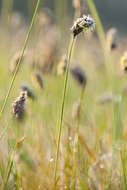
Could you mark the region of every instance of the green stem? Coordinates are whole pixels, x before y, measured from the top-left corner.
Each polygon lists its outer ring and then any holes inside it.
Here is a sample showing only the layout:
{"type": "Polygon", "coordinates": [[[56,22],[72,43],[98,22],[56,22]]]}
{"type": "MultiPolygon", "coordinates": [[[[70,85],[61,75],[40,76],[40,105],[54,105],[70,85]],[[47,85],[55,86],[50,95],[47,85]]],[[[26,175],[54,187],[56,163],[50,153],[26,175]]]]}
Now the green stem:
{"type": "Polygon", "coordinates": [[[8,159],[7,167],[6,168],[3,181],[2,184],[3,188],[1,189],[6,190],[6,187],[11,173],[13,165],[14,157],[16,152],[17,144],[17,142],[14,148],[12,153],[8,159]]]}
{"type": "Polygon", "coordinates": [[[73,188],[75,188],[75,181],[76,167],[76,154],[78,150],[78,146],[79,134],[79,129],[81,117],[82,104],[84,96],[85,90],[85,86],[83,86],[80,97],[79,104],[79,110],[77,124],[76,130],[74,138],[74,142],[73,155],[73,163],[74,161],[73,167],[72,176],[74,183],[73,184],[73,188]]]}
{"type": "Polygon", "coordinates": [[[24,45],[21,52],[22,52],[21,55],[21,56],[19,60],[14,74],[12,78],[11,83],[6,96],[0,112],[0,119],[4,111],[7,104],[7,102],[9,97],[14,84],[18,71],[21,64],[22,59],[27,45],[29,40],[30,35],[34,24],[34,22],[37,14],[38,8],[39,10],[40,0],[38,0],[36,6],[33,16],[28,32],[25,40],[24,45]]]}
{"type": "Polygon", "coordinates": [[[31,3],[31,0],[28,0],[28,9],[29,17],[32,18],[32,15],[36,1],[37,0],[33,0],[31,3]]]}
{"type": "Polygon", "coordinates": [[[94,17],[96,25],[97,33],[101,43],[102,46],[105,50],[105,33],[101,22],[100,18],[96,9],[96,7],[93,1],[94,0],[87,0],[87,3],[93,17],[94,17]]]}
{"type": "Polygon", "coordinates": [[[67,89],[68,76],[69,72],[69,68],[72,54],[72,52],[74,44],[75,38],[72,38],[71,42],[70,43],[68,54],[68,61],[66,70],[64,84],[63,95],[61,107],[60,119],[59,123],[59,127],[58,138],[57,145],[56,158],[55,162],[54,177],[54,183],[56,189],[56,185],[57,179],[56,179],[58,163],[59,155],[60,144],[61,136],[62,129],[63,117],[65,102],[66,93],[67,89]]]}
{"type": "Polygon", "coordinates": [[[125,152],[125,147],[120,153],[121,161],[122,171],[123,175],[122,173],[123,177],[122,175],[124,186],[124,188],[127,189],[127,183],[126,170],[126,159],[125,155],[126,157],[125,152]]]}

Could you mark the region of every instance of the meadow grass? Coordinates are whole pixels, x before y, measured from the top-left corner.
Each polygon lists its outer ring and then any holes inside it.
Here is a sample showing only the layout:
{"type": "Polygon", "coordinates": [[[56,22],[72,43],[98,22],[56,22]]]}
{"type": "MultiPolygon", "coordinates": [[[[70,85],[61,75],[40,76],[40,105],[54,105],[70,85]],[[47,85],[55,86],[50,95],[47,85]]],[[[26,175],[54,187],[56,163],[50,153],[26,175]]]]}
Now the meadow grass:
{"type": "MultiPolygon", "coordinates": [[[[114,63],[113,65],[114,59],[114,58],[108,51],[106,45],[106,35],[105,35],[103,27],[99,16],[96,8],[94,4],[93,0],[88,0],[87,2],[90,9],[91,13],[93,16],[96,22],[97,33],[101,43],[103,50],[105,61],[106,69],[106,73],[109,87],[112,89],[113,97],[114,95],[114,94],[118,93],[116,89],[117,89],[116,77],[114,63]]],[[[122,127],[120,111],[120,105],[121,103],[114,98],[112,105],[113,122],[112,133],[112,150],[114,154],[114,151],[116,143],[122,143],[122,127]]],[[[118,95],[121,96],[121,94],[118,95]]]]}
{"type": "Polygon", "coordinates": [[[33,26],[37,13],[39,7],[40,1],[41,0],[38,0],[37,3],[34,13],[32,20],[30,25],[29,30],[26,37],[23,48],[22,49],[20,58],[17,64],[17,66],[11,81],[11,83],[6,96],[0,112],[0,118],[1,118],[5,108],[10,94],[14,84],[18,71],[23,57],[27,44],[29,40],[29,39],[33,26]]]}
{"type": "MultiPolygon", "coordinates": [[[[1,78],[0,83],[1,89],[0,104],[2,108],[0,121],[1,125],[0,140],[0,188],[5,190],[14,189],[18,190],[23,189],[52,189],[63,189],[102,190],[100,189],[125,190],[127,187],[127,181],[126,177],[127,173],[126,164],[127,157],[126,152],[126,135],[127,137],[126,122],[127,101],[126,94],[126,76],[120,73],[118,60],[123,50],[122,43],[119,48],[109,53],[106,48],[105,33],[99,17],[99,15],[92,0],[88,0],[87,2],[92,15],[96,22],[96,27],[99,40],[95,37],[88,34],[80,35],[76,40],[75,52],[72,58],[72,52],[75,39],[72,39],[68,52],[68,62],[66,70],[63,76],[57,76],[56,71],[56,66],[61,54],[66,53],[66,47],[58,46],[58,50],[54,45],[58,40],[58,28],[54,25],[44,25],[40,27],[36,19],[36,29],[31,35],[31,42],[28,44],[30,35],[40,2],[39,0],[23,47],[21,56],[18,62],[17,68],[13,76],[8,70],[9,66],[8,57],[8,47],[5,47],[6,52],[0,51],[0,62],[1,78]],[[29,85],[36,98],[34,99],[27,98],[24,110],[24,118],[20,121],[13,115],[11,105],[19,94],[21,90],[20,86],[25,83],[29,85]],[[87,83],[84,90],[74,79],[70,71],[70,65],[76,64],[84,70],[87,76],[87,83]],[[55,64],[53,70],[47,73],[41,68],[46,56],[52,53],[52,47],[55,51],[62,50],[55,59],[55,64]],[[36,70],[42,78],[43,84],[43,88],[38,88],[31,79],[36,70]],[[73,118],[73,104],[80,98],[80,107],[78,119],[73,118]],[[28,45],[28,55],[22,60],[25,49],[28,45]],[[9,79],[12,79],[9,89],[7,88],[9,79]],[[105,91],[108,98],[108,102],[104,96],[105,91]],[[57,40],[53,37],[54,33],[57,34],[57,40]],[[31,54],[31,49],[34,49],[35,54],[31,54]],[[44,45],[43,49],[40,45],[44,45]]],[[[2,33],[3,42],[6,39],[15,46],[17,37],[16,35],[11,39],[6,36],[2,33]]],[[[62,36],[61,42],[68,43],[69,36],[61,32],[62,36]]],[[[19,35],[18,40],[24,40],[17,31],[24,27],[22,24],[20,29],[15,32],[19,35]]],[[[50,64],[50,61],[55,57],[51,56],[45,64],[50,64]]],[[[14,51],[21,48],[18,43],[19,47],[15,47],[14,51]]],[[[72,20],[70,26],[66,25],[69,31],[72,20]]]]}
{"type": "MultiPolygon", "coordinates": [[[[21,55],[17,64],[14,74],[12,78],[11,83],[6,96],[1,109],[0,114],[0,120],[7,104],[8,99],[10,95],[12,89],[18,72],[23,56],[28,42],[29,40],[29,39],[33,26],[37,13],[38,9],[39,9],[40,1],[41,0],[38,0],[37,3],[33,16],[29,29],[27,34],[26,39],[24,43],[24,45],[21,52],[21,55]]],[[[8,159],[7,167],[6,167],[2,181],[2,189],[5,190],[10,176],[13,165],[14,155],[15,157],[16,148],[17,144],[16,144],[11,155],[8,159]]],[[[3,3],[3,9],[5,9],[6,8],[8,4],[6,2],[5,7],[3,3]]],[[[10,5],[12,4],[13,6],[13,1],[11,2],[10,0],[11,4],[8,6],[12,7],[10,5]]]]}

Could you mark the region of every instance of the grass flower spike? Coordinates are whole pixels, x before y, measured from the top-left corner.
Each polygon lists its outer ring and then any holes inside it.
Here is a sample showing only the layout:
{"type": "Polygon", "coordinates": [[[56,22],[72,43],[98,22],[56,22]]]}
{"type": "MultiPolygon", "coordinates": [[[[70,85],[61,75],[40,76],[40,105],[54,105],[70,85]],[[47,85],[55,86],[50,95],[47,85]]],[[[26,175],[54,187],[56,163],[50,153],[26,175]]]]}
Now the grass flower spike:
{"type": "Polygon", "coordinates": [[[127,70],[127,52],[126,50],[120,60],[120,64],[121,70],[125,72],[126,74],[127,70]]]}
{"type": "Polygon", "coordinates": [[[28,86],[24,84],[25,85],[23,85],[20,87],[22,91],[26,92],[28,98],[32,99],[33,101],[35,98],[35,96],[31,88],[28,86]]]}
{"type": "Polygon", "coordinates": [[[12,105],[13,113],[16,117],[17,118],[22,118],[24,111],[24,107],[26,99],[27,93],[25,91],[21,91],[20,96],[16,99],[12,105]]]}
{"type": "Polygon", "coordinates": [[[70,70],[71,73],[73,77],[78,83],[80,86],[86,86],[87,78],[85,74],[80,67],[76,66],[75,67],[73,66],[70,70]]]}
{"type": "MultiPolygon", "coordinates": [[[[16,70],[17,65],[21,56],[21,52],[16,52],[16,53],[13,57],[10,64],[10,68],[9,68],[11,73],[12,73],[13,75],[16,70]]],[[[21,63],[21,65],[23,61],[26,54],[26,52],[24,52],[23,58],[21,63]]]]}
{"type": "Polygon", "coordinates": [[[38,73],[33,73],[31,77],[32,77],[33,85],[34,83],[35,87],[42,89],[44,85],[43,84],[43,80],[40,74],[38,73]]]}
{"type": "Polygon", "coordinates": [[[95,23],[92,17],[88,15],[89,16],[84,15],[83,16],[79,18],[75,21],[73,26],[72,26],[71,30],[73,33],[74,37],[76,37],[79,33],[83,32],[87,33],[89,31],[93,31],[93,30],[95,27],[95,23]]]}
{"type": "Polygon", "coordinates": [[[63,75],[65,73],[67,65],[67,56],[65,55],[63,55],[57,67],[57,74],[59,75],[63,75]]]}
{"type": "Polygon", "coordinates": [[[118,45],[117,41],[118,41],[117,37],[118,39],[117,32],[116,28],[110,28],[107,33],[106,38],[107,43],[107,47],[109,51],[116,49],[118,45]]]}

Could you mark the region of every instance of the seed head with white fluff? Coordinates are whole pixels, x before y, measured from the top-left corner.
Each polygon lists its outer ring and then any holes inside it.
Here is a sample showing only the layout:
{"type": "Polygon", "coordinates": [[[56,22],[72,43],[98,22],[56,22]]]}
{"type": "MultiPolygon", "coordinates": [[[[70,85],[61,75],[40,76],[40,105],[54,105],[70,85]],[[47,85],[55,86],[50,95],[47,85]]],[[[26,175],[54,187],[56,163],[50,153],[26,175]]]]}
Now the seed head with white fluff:
{"type": "Polygon", "coordinates": [[[72,32],[74,37],[76,37],[79,33],[83,32],[87,33],[89,31],[93,31],[95,27],[95,22],[91,16],[89,14],[88,16],[84,15],[83,16],[77,19],[74,23],[74,24],[71,29],[72,32]]]}

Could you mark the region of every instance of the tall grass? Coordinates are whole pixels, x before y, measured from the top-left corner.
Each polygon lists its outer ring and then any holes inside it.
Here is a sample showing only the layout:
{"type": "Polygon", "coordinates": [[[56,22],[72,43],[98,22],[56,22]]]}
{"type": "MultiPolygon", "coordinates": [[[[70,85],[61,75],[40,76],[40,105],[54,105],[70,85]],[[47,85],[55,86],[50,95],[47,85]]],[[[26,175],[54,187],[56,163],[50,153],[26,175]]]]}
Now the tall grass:
{"type": "Polygon", "coordinates": [[[34,13],[32,19],[27,35],[25,40],[24,45],[21,51],[21,56],[16,67],[16,69],[12,78],[11,83],[6,96],[1,109],[0,114],[0,118],[1,118],[7,104],[8,99],[10,95],[12,89],[14,85],[14,83],[16,79],[17,74],[20,67],[23,56],[28,43],[29,39],[34,23],[39,7],[40,3],[40,0],[38,0],[36,5],[34,13]]]}
{"type": "MultiPolygon", "coordinates": [[[[21,52],[21,56],[18,62],[16,69],[12,78],[11,83],[6,96],[1,109],[0,114],[0,120],[2,117],[2,115],[6,107],[9,96],[14,85],[15,80],[20,66],[25,50],[28,43],[29,39],[34,23],[37,13],[40,3],[40,0],[38,0],[36,5],[32,20],[30,26],[25,40],[24,45],[21,52]]],[[[9,157],[8,158],[7,166],[5,171],[4,174],[2,181],[2,189],[5,190],[6,190],[6,187],[11,173],[13,165],[13,162],[16,150],[17,144],[16,144],[13,149],[11,156],[9,157]]]]}
{"type": "MultiPolygon", "coordinates": [[[[112,55],[108,53],[106,46],[106,42],[105,35],[102,23],[101,22],[100,18],[98,14],[98,12],[94,4],[93,0],[87,0],[87,3],[92,14],[96,22],[96,27],[98,35],[99,38],[104,51],[105,61],[106,66],[108,74],[108,82],[109,86],[111,83],[112,92],[113,90],[113,96],[115,92],[116,94],[117,83],[116,85],[115,69],[113,65],[115,64],[113,62],[114,60],[112,55]]],[[[114,101],[113,102],[113,121],[114,125],[113,130],[113,139],[115,140],[117,139],[115,134],[117,134],[118,134],[118,130],[121,134],[121,129],[122,129],[120,125],[119,126],[120,120],[119,104],[114,101]],[[114,136],[115,135],[115,138],[114,136]]]]}
{"type": "Polygon", "coordinates": [[[4,172],[4,174],[2,180],[2,189],[5,190],[6,190],[8,182],[10,176],[12,171],[13,163],[16,151],[17,145],[17,143],[14,147],[12,152],[8,158],[8,160],[6,168],[4,172]]]}
{"type": "MultiPolygon", "coordinates": [[[[114,97],[117,96],[117,82],[117,78],[115,73],[114,60],[112,55],[110,54],[109,53],[106,46],[106,40],[105,36],[106,36],[97,10],[96,8],[93,0],[87,0],[87,3],[91,12],[96,22],[96,27],[98,36],[100,40],[102,48],[103,48],[104,57],[106,73],[106,77],[108,82],[108,87],[110,87],[112,91],[113,96],[112,109],[112,147],[112,163],[110,172],[110,176],[112,176],[112,173],[115,168],[114,158],[113,158],[116,151],[117,146],[121,146],[123,135],[122,136],[123,131],[122,127],[120,111],[121,103],[121,99],[120,101],[118,101],[114,99],[118,99],[114,97]]],[[[110,183],[108,186],[109,189],[110,185],[110,183]]]]}
{"type": "MultiPolygon", "coordinates": [[[[96,76],[94,75],[91,60],[94,57],[91,51],[91,47],[87,49],[91,57],[87,61],[87,51],[84,56],[84,50],[87,46],[88,41],[86,40],[86,47],[77,48],[78,61],[84,63],[84,67],[88,77],[87,89],[83,88],[80,93],[78,86],[74,83],[73,78],[69,77],[69,70],[72,58],[74,43],[82,43],[80,40],[77,42],[75,38],[71,39],[68,50],[68,58],[67,65],[64,77],[64,83],[59,77],[52,74],[47,74],[43,75],[44,83],[44,90],[31,87],[37,99],[33,100],[27,99],[25,110],[26,114],[23,121],[15,120],[10,113],[5,113],[6,120],[2,119],[1,126],[7,125],[0,137],[0,143],[4,135],[6,128],[8,129],[6,140],[8,145],[2,148],[7,149],[7,157],[1,155],[0,162],[0,186],[2,180],[2,190],[6,190],[15,186],[16,190],[25,189],[70,189],[72,190],[77,189],[88,190],[99,189],[127,189],[127,175],[126,161],[127,159],[126,150],[121,150],[117,143],[123,139],[122,122],[126,124],[126,113],[121,112],[126,110],[126,105],[124,110],[124,106],[115,95],[120,90],[116,89],[124,84],[120,81],[117,88],[118,78],[115,75],[115,71],[113,66],[109,67],[108,63],[113,64],[113,56],[107,52],[105,42],[105,33],[97,10],[94,4],[94,0],[86,0],[96,23],[97,32],[103,51],[104,60],[106,65],[108,74],[104,74],[101,81],[99,77],[100,71],[96,67],[96,76]],[[107,88],[111,88],[113,95],[113,99],[111,104],[100,105],[95,102],[101,90],[107,88]],[[73,121],[71,116],[72,106],[77,96],[80,98],[78,118],[73,121]],[[27,136],[27,142],[17,150],[17,144],[15,139],[24,134],[27,136]],[[113,154],[118,156],[111,166],[111,157],[107,157],[111,150],[113,154]],[[56,141],[54,128],[58,118],[57,128],[58,130],[58,136],[56,141]],[[67,130],[63,130],[63,120],[67,126],[67,130]],[[68,99],[66,99],[68,86],[70,87],[68,99]],[[61,101],[61,94],[60,96],[61,86],[63,92],[61,101]],[[104,86],[106,80],[108,80],[108,85],[104,86]],[[20,161],[15,159],[16,155],[20,161]],[[117,171],[120,162],[121,166],[117,171]],[[54,154],[56,155],[54,164],[54,154]],[[61,137],[64,136],[63,142],[61,137]],[[55,115],[59,115],[57,119],[55,115]],[[115,183],[116,187],[111,183],[115,183]],[[59,106],[59,100],[61,104],[59,106]]],[[[41,2],[38,0],[31,24],[22,50],[22,54],[19,61],[3,104],[0,117],[2,118],[4,112],[7,107],[8,99],[15,83],[19,85],[26,79],[32,87],[33,84],[30,79],[30,73],[33,71],[28,63],[23,67],[24,76],[21,69],[17,78],[17,75],[26,46],[27,46],[38,8],[41,2]]],[[[56,7],[58,10],[63,2],[56,0],[56,7]]],[[[33,9],[32,2],[35,2],[29,0],[30,10],[30,14],[33,9]]],[[[61,21],[62,17],[62,13],[60,13],[58,20],[61,21]]],[[[94,63],[100,61],[98,56],[94,63]]],[[[17,91],[17,87],[13,92],[14,96],[17,91]]],[[[125,129],[124,137],[126,141],[126,129],[125,129]]],[[[4,152],[0,145],[0,153],[4,152]]],[[[67,0],[63,4],[67,7],[67,0]]],[[[61,44],[58,48],[64,49],[61,44]]],[[[63,40],[66,33],[62,34],[63,40]]],[[[97,47],[92,40],[93,46],[97,47]]],[[[40,54],[42,49],[38,48],[40,54]]],[[[63,19],[61,23],[63,28],[63,19]]],[[[90,43],[88,47],[92,45],[90,43]]]]}

